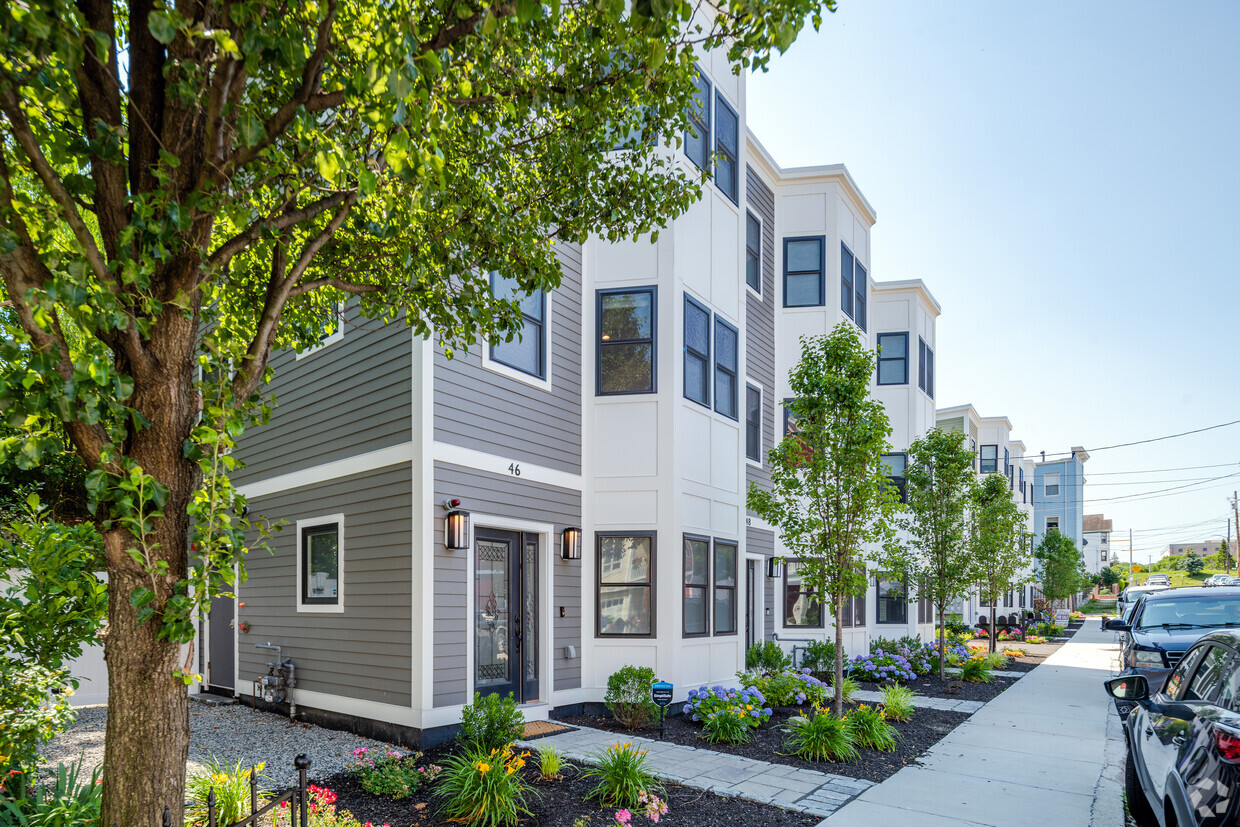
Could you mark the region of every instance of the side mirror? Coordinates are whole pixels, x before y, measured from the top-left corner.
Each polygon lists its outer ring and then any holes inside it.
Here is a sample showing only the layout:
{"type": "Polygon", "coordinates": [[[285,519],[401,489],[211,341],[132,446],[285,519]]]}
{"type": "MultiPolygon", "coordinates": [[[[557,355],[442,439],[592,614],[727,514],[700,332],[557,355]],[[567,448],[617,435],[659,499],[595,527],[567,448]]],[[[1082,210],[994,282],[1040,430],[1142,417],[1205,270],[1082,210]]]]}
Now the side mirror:
{"type": "Polygon", "coordinates": [[[1149,699],[1149,686],[1146,677],[1142,675],[1130,675],[1111,679],[1104,682],[1107,692],[1113,697],[1120,700],[1135,701],[1141,701],[1149,699]]]}
{"type": "Polygon", "coordinates": [[[1120,618],[1115,618],[1104,622],[1102,628],[1109,631],[1129,631],[1131,627],[1120,618]]]}

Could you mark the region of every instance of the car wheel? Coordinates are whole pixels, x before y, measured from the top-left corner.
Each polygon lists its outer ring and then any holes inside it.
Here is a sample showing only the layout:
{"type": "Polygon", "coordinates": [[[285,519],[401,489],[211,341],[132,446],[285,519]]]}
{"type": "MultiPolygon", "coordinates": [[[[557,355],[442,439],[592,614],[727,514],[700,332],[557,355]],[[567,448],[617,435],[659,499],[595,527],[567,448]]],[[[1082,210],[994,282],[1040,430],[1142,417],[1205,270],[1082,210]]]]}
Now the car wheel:
{"type": "Polygon", "coordinates": [[[1158,827],[1159,822],[1145,794],[1136,771],[1131,751],[1126,756],[1125,769],[1125,792],[1128,811],[1138,827],[1158,827]]]}

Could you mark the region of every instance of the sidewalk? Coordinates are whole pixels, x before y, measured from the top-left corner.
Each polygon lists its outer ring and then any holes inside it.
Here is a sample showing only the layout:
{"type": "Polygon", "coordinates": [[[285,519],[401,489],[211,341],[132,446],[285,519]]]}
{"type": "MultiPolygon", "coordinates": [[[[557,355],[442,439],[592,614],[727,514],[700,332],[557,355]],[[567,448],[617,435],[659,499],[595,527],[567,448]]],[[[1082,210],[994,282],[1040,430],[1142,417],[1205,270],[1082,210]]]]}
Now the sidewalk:
{"type": "Polygon", "coordinates": [[[1121,799],[1106,771],[1113,761],[1114,745],[1108,750],[1108,719],[1114,708],[1103,692],[1102,681],[1111,676],[1116,649],[1115,634],[1101,631],[1094,619],[1040,666],[990,702],[923,755],[918,766],[910,766],[849,802],[822,823],[823,827],[883,827],[950,825],[1075,825],[1123,824],[1121,799]],[[1096,789],[1100,804],[1095,811],[1096,789]]]}

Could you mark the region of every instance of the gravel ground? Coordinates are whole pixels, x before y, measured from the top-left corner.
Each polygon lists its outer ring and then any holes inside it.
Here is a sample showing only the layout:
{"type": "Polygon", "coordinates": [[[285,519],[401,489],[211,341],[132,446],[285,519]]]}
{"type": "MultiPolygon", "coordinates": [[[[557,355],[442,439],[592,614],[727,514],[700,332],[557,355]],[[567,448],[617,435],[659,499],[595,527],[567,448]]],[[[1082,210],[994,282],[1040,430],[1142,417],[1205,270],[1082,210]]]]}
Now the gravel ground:
{"type": "MultiPolygon", "coordinates": [[[[351,759],[353,750],[360,746],[385,747],[389,745],[347,733],[301,723],[290,724],[287,717],[250,709],[239,705],[217,705],[190,700],[191,739],[187,769],[190,773],[203,768],[211,755],[227,766],[239,762],[245,768],[264,761],[271,786],[283,788],[295,784],[294,757],[304,753],[311,758],[310,778],[320,780],[339,773],[351,759]]],[[[85,773],[102,764],[106,723],[106,705],[79,707],[77,720],[71,728],[41,750],[52,766],[59,762],[73,762],[83,755],[85,773]]]]}

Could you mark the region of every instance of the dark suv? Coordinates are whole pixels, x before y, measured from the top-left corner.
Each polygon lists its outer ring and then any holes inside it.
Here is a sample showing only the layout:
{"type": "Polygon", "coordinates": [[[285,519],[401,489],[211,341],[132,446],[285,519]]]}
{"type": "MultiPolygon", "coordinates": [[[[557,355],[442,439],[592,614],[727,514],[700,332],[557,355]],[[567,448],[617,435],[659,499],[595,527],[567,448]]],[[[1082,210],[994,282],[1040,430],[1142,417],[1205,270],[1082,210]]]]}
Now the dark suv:
{"type": "Polygon", "coordinates": [[[1105,681],[1106,689],[1119,702],[1133,704],[1135,708],[1123,724],[1128,750],[1125,773],[1127,807],[1138,824],[1186,827],[1223,827],[1240,821],[1240,630],[1210,632],[1196,642],[1178,662],[1159,691],[1152,692],[1144,675],[1123,676],[1105,681]]]}
{"type": "Polygon", "coordinates": [[[1122,646],[1121,671],[1126,674],[1143,674],[1151,687],[1157,687],[1195,641],[1209,630],[1240,627],[1240,587],[1197,587],[1147,593],[1126,620],[1111,620],[1104,625],[1106,629],[1126,632],[1122,646]]]}

